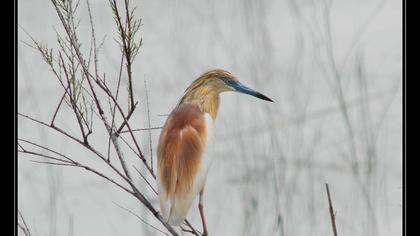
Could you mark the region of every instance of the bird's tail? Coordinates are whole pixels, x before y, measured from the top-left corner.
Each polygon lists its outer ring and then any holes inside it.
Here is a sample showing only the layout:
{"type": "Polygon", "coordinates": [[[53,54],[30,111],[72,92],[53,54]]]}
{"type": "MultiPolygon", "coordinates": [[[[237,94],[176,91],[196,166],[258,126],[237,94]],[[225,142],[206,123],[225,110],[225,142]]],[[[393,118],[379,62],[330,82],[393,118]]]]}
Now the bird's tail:
{"type": "Polygon", "coordinates": [[[166,219],[165,219],[169,224],[174,225],[176,226],[181,224],[185,219],[193,201],[193,196],[189,195],[190,196],[185,196],[181,197],[173,196],[170,201],[170,203],[169,214],[166,214],[166,219]]]}

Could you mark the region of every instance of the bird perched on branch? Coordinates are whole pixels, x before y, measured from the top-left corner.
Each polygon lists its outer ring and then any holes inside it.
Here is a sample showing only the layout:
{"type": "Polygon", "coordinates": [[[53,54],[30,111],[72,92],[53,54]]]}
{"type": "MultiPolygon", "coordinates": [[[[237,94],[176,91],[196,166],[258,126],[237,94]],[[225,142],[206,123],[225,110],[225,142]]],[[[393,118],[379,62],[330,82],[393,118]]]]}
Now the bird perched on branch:
{"type": "Polygon", "coordinates": [[[159,140],[158,149],[158,192],[161,212],[164,218],[169,224],[176,225],[180,225],[184,220],[193,201],[198,194],[199,196],[199,204],[198,206],[203,226],[203,235],[208,235],[203,210],[203,193],[207,175],[211,162],[211,158],[207,153],[207,148],[212,141],[213,125],[217,115],[220,100],[219,94],[223,92],[234,91],[250,95],[264,100],[274,102],[269,98],[243,85],[229,72],[222,70],[212,70],[203,74],[188,87],[178,104],[170,114],[162,129],[159,140]]]}

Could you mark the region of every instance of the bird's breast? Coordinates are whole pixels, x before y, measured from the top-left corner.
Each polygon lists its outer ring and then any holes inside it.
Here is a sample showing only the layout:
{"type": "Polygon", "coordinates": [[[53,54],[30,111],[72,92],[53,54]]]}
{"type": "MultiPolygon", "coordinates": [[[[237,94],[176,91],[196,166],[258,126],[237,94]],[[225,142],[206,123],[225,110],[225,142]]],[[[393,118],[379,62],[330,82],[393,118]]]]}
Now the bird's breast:
{"type": "Polygon", "coordinates": [[[206,141],[205,149],[204,149],[200,164],[199,170],[197,174],[197,177],[198,181],[202,187],[204,186],[207,175],[210,168],[213,160],[214,144],[214,121],[212,117],[209,113],[205,113],[205,121],[207,134],[206,141]]]}

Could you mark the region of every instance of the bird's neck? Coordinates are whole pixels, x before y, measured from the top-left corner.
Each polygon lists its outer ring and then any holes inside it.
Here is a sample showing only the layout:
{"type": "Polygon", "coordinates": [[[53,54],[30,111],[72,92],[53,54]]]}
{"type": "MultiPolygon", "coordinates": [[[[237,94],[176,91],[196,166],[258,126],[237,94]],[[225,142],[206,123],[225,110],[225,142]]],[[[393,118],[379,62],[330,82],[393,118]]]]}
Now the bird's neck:
{"type": "Polygon", "coordinates": [[[203,88],[191,90],[192,91],[186,91],[179,104],[190,102],[198,104],[203,112],[207,113],[215,120],[217,115],[219,104],[219,94],[220,92],[205,88],[204,86],[203,88]]]}

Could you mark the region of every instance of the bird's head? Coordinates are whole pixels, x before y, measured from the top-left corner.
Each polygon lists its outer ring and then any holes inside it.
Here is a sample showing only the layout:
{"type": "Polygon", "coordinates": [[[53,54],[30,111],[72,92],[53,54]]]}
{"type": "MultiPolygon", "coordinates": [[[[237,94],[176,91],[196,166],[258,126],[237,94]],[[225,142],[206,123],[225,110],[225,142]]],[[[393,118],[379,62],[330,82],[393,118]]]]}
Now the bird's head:
{"type": "Polygon", "coordinates": [[[209,91],[218,93],[231,91],[246,94],[268,101],[273,102],[270,98],[240,83],[238,79],[229,72],[224,70],[217,69],[213,70],[207,72],[203,74],[197,79],[186,89],[186,93],[194,91],[199,91],[204,93],[209,91]]]}

